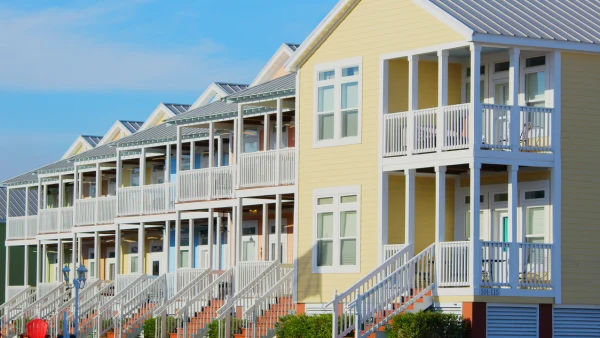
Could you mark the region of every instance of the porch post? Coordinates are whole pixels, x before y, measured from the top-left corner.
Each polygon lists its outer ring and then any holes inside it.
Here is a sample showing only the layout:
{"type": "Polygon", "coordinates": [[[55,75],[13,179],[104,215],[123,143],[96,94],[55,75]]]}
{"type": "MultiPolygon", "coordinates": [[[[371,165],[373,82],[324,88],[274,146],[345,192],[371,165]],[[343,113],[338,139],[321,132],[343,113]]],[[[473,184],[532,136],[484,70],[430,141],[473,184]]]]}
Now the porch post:
{"type": "Polygon", "coordinates": [[[71,276],[72,280],[76,278],[77,276],[77,252],[78,254],[77,245],[77,233],[73,233],[72,242],[73,240],[72,249],[72,253],[71,262],[72,260],[71,276]]]}
{"type": "Polygon", "coordinates": [[[181,211],[176,211],[175,230],[175,267],[174,271],[176,271],[181,267],[180,256],[181,233],[181,211]]]}
{"type": "Polygon", "coordinates": [[[64,258],[63,244],[62,239],[58,239],[58,249],[57,247],[58,255],[58,262],[59,272],[57,276],[54,277],[56,278],[55,282],[59,282],[61,281],[62,271],[63,266],[64,258]]]}
{"type": "MultiPolygon", "coordinates": [[[[100,246],[99,233],[97,230],[94,234],[94,259],[96,263],[95,264],[95,276],[100,279],[100,252],[101,254],[100,246]]],[[[121,259],[117,259],[117,264],[119,264],[121,259]]],[[[118,223],[117,225],[117,230],[119,230],[118,223]]],[[[117,271],[117,275],[119,273],[118,269],[117,271]]],[[[46,276],[46,273],[44,273],[44,276],[46,276]]]]}
{"type": "Polygon", "coordinates": [[[194,268],[195,248],[195,221],[194,219],[190,219],[188,220],[189,232],[188,230],[189,237],[188,241],[189,245],[188,258],[188,264],[187,268],[194,268]]]}
{"type": "MultiPolygon", "coordinates": [[[[176,179],[178,186],[180,183],[180,177],[181,167],[182,145],[181,141],[182,142],[181,138],[182,138],[181,132],[182,126],[177,126],[177,135],[176,156],[176,169],[177,181],[176,179]]],[[[178,191],[176,195],[176,202],[179,202],[179,188],[175,190],[178,191]]],[[[178,257],[179,253],[177,251],[176,253],[176,257],[178,257]]],[[[180,267],[176,266],[176,270],[180,267]]],[[[178,261],[178,258],[175,259],[178,261]]]]}
{"type": "Polygon", "coordinates": [[[275,256],[274,254],[275,259],[279,261],[279,262],[283,262],[281,250],[281,242],[282,208],[282,195],[277,193],[276,197],[276,201],[275,224],[275,233],[276,239],[275,256]]]}
{"type": "Polygon", "coordinates": [[[551,129],[552,133],[551,139],[551,143],[554,156],[554,163],[551,173],[551,186],[552,224],[551,232],[552,244],[552,252],[550,257],[552,264],[552,286],[555,292],[555,304],[562,304],[562,217],[562,155],[561,150],[562,146],[561,141],[562,89],[562,55],[560,51],[553,51],[553,105],[554,109],[553,113],[551,129]]]}
{"type": "Polygon", "coordinates": [[[195,156],[196,152],[196,144],[194,141],[190,141],[190,170],[194,170],[196,166],[195,156]]]}
{"type": "Polygon", "coordinates": [[[418,90],[419,76],[419,55],[411,55],[408,57],[409,67],[409,79],[408,90],[409,88],[408,108],[409,110],[407,118],[407,129],[406,136],[407,156],[411,156],[414,149],[414,131],[415,127],[414,122],[414,111],[418,109],[418,102],[419,94],[418,90]]]}
{"type": "Polygon", "coordinates": [[[416,169],[408,169],[404,171],[405,177],[405,244],[410,244],[411,246],[409,253],[410,257],[414,256],[415,250],[415,205],[415,177],[416,169]]]}
{"type": "MultiPolygon", "coordinates": [[[[59,175],[59,180],[58,193],[57,204],[58,202],[57,208],[63,209],[64,205],[64,190],[63,175],[59,175]]],[[[62,232],[63,214],[60,210],[56,210],[60,212],[58,212],[57,220],[58,220],[57,224],[55,224],[56,230],[58,233],[62,232]]],[[[61,268],[59,269],[62,269],[62,265],[61,268]]]]}
{"type": "MultiPolygon", "coordinates": [[[[47,244],[42,244],[42,277],[40,281],[42,283],[47,282],[47,269],[46,265],[47,259],[47,244]]],[[[7,277],[8,275],[8,269],[7,271],[7,277]]],[[[7,247],[7,251],[8,249],[10,247],[7,247]]],[[[8,262],[7,265],[8,267],[8,262]]]]}
{"type": "Polygon", "coordinates": [[[5,260],[5,265],[6,269],[5,276],[5,300],[7,300],[8,288],[10,285],[9,280],[10,282],[10,246],[6,246],[5,251],[6,249],[5,260]]]}
{"type": "Polygon", "coordinates": [[[268,204],[264,203],[262,206],[262,229],[263,241],[262,260],[265,261],[269,260],[269,256],[268,252],[269,246],[269,236],[270,230],[268,224],[268,204]]]}
{"type": "Polygon", "coordinates": [[[213,268],[214,268],[214,229],[214,210],[213,208],[209,208],[208,225],[208,234],[209,244],[208,251],[209,249],[208,260],[208,267],[213,268]]]}
{"type": "MultiPolygon", "coordinates": [[[[119,150],[117,148],[116,155],[116,185],[115,189],[116,193],[116,215],[119,215],[120,202],[120,198],[119,189],[121,189],[122,181],[122,163],[121,154],[119,150]]],[[[97,278],[99,278],[98,274],[97,276],[96,274],[97,278]]]]}
{"type": "MultiPolygon", "coordinates": [[[[36,224],[37,222],[36,236],[39,232],[40,222],[40,214],[42,203],[42,197],[46,199],[46,197],[42,195],[42,186],[41,179],[38,179],[38,191],[37,210],[37,217],[36,224]]],[[[6,216],[8,217],[8,212],[6,216]]]]}
{"type": "Polygon", "coordinates": [[[75,163],[74,166],[74,174],[73,179],[74,177],[73,188],[73,225],[75,226],[77,225],[76,221],[77,217],[77,209],[76,204],[80,198],[79,197],[80,188],[79,185],[80,180],[79,177],[78,167],[75,163]]]}
{"type": "Polygon", "coordinates": [[[469,266],[469,277],[471,280],[471,284],[474,289],[478,289],[481,281],[481,267],[482,263],[480,233],[480,176],[481,162],[474,162],[470,163],[470,228],[471,238],[470,249],[473,260],[469,266]]]}
{"type": "Polygon", "coordinates": [[[446,166],[438,166],[435,168],[436,176],[436,230],[436,234],[435,239],[436,243],[445,242],[445,224],[446,186],[446,166]]]}
{"type": "MultiPolygon", "coordinates": [[[[171,146],[170,144],[166,145],[165,169],[165,173],[164,182],[166,183],[165,190],[165,210],[169,210],[170,203],[171,199],[171,190],[170,186],[171,178],[171,146]]],[[[173,191],[177,194],[178,194],[178,190],[174,189],[173,191]]]]}
{"type": "MultiPolygon", "coordinates": [[[[24,245],[24,262],[25,260],[24,269],[24,281],[23,285],[29,285],[28,280],[29,260],[29,247],[28,245],[24,245]]],[[[9,266],[7,264],[7,271],[9,266]]]]}
{"type": "Polygon", "coordinates": [[[230,212],[227,215],[227,226],[228,232],[227,230],[228,242],[228,255],[227,268],[231,267],[235,265],[235,247],[236,243],[235,238],[235,228],[234,223],[235,211],[235,207],[232,207],[230,212]]]}
{"type": "Polygon", "coordinates": [[[238,203],[236,209],[236,234],[235,239],[236,245],[235,249],[236,253],[236,264],[242,260],[242,249],[241,247],[242,243],[241,238],[242,240],[243,217],[243,198],[238,198],[238,203]]]}
{"type": "Polygon", "coordinates": [[[240,159],[243,153],[244,143],[244,132],[243,109],[243,104],[238,104],[237,132],[236,132],[235,136],[237,139],[235,153],[236,163],[238,167],[237,170],[237,181],[238,187],[240,186],[241,172],[242,171],[240,159]]]}
{"type": "Polygon", "coordinates": [[[439,108],[437,113],[436,126],[437,141],[436,145],[438,153],[442,151],[445,141],[445,132],[443,107],[448,105],[448,60],[449,50],[438,50],[438,104],[439,108]]]}
{"type": "Polygon", "coordinates": [[[165,225],[163,239],[163,254],[165,258],[166,269],[164,270],[166,273],[170,272],[170,267],[169,269],[170,261],[170,221],[165,221],[165,225]]]}
{"type": "Polygon", "coordinates": [[[209,122],[209,168],[211,168],[209,172],[209,199],[212,200],[213,195],[214,179],[213,170],[211,169],[215,166],[214,163],[214,126],[213,122],[209,122]]]}
{"type": "MultiPolygon", "coordinates": [[[[276,156],[275,171],[276,179],[275,184],[278,185],[280,184],[280,166],[281,154],[280,154],[282,139],[282,126],[283,128],[282,119],[282,99],[278,97],[277,101],[276,110],[276,143],[275,148],[277,151],[276,156]]],[[[281,250],[277,249],[277,253],[281,250]]]]}
{"type": "Polygon", "coordinates": [[[139,227],[138,244],[139,265],[139,269],[140,273],[145,274],[145,239],[146,241],[145,234],[145,223],[141,222],[139,227]]]}
{"type": "Polygon", "coordinates": [[[219,167],[223,166],[223,137],[220,133],[217,139],[217,162],[216,166],[219,167]]]}
{"type": "Polygon", "coordinates": [[[94,220],[96,225],[98,224],[99,214],[99,199],[101,195],[102,186],[102,182],[101,173],[100,163],[96,163],[96,193],[94,197],[95,197],[95,215],[94,220]]]}
{"type": "Polygon", "coordinates": [[[468,119],[469,123],[469,141],[470,147],[473,152],[480,150],[482,139],[482,106],[480,98],[481,90],[480,82],[481,78],[480,70],[481,66],[481,46],[472,43],[470,47],[471,55],[471,72],[470,76],[471,80],[470,90],[471,104],[471,110],[470,115],[473,118],[468,119]]]}
{"type": "Polygon", "coordinates": [[[217,213],[216,222],[216,237],[217,247],[216,256],[215,261],[216,259],[216,266],[214,267],[217,271],[222,269],[221,262],[222,240],[221,225],[222,227],[222,217],[221,213],[217,213]]]}
{"type": "Polygon", "coordinates": [[[509,51],[509,61],[510,65],[509,74],[509,103],[510,107],[509,130],[509,139],[511,151],[515,152],[518,151],[520,144],[520,113],[518,96],[519,94],[519,64],[520,50],[517,48],[511,48],[509,51]]]}
{"type": "Polygon", "coordinates": [[[141,148],[141,152],[140,156],[139,167],[140,174],[139,175],[140,200],[140,214],[144,214],[145,196],[145,190],[144,188],[146,184],[146,148],[141,148]]]}
{"type": "Polygon", "coordinates": [[[269,149],[269,137],[270,131],[269,133],[270,122],[269,115],[267,112],[263,117],[263,151],[268,151],[269,149]]]}
{"type": "Polygon", "coordinates": [[[518,276],[520,263],[518,245],[519,240],[517,236],[517,225],[518,215],[517,211],[518,203],[518,166],[514,165],[508,167],[508,215],[510,227],[509,232],[510,249],[509,254],[509,281],[512,288],[516,289],[518,286],[518,276]]]}
{"type": "MultiPolygon", "coordinates": [[[[115,274],[117,275],[121,274],[121,224],[117,223],[116,225],[115,238],[115,274]]],[[[100,263],[99,254],[98,256],[94,256],[96,263],[98,267],[100,263]]],[[[99,274],[95,275],[99,278],[99,274]]],[[[138,250],[139,252],[139,247],[138,250]]]]}
{"type": "Polygon", "coordinates": [[[36,284],[42,282],[41,258],[42,258],[41,244],[40,240],[37,240],[36,247],[36,284]]]}

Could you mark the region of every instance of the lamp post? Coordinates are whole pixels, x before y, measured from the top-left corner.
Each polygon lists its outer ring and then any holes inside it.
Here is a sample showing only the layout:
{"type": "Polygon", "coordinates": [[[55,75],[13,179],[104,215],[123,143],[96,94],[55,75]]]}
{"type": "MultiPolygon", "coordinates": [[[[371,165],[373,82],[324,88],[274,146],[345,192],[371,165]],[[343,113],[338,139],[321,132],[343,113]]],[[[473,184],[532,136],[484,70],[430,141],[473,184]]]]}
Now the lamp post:
{"type": "MultiPolygon", "coordinates": [[[[80,265],[76,270],[77,274],[77,278],[73,279],[73,286],[69,285],[69,276],[70,270],[68,266],[66,266],[62,269],[63,275],[64,280],[67,288],[75,288],[75,300],[74,325],[74,329],[75,337],[78,337],[79,297],[79,290],[85,287],[87,270],[84,265],[80,265]]],[[[65,310],[63,321],[63,338],[66,338],[69,333],[68,332],[67,314],[65,310]]]]}

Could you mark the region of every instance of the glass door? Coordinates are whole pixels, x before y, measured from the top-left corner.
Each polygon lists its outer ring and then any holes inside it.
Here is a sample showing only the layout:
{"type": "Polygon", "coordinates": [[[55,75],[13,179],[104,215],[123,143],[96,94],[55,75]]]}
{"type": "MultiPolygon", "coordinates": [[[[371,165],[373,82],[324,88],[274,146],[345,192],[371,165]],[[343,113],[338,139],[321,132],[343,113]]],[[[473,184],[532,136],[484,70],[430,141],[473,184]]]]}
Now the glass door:
{"type": "Polygon", "coordinates": [[[243,222],[242,243],[242,261],[257,261],[257,242],[258,238],[257,233],[257,229],[258,221],[249,221],[243,222]]]}
{"type": "Polygon", "coordinates": [[[510,109],[507,107],[509,102],[509,83],[508,78],[501,78],[503,79],[498,79],[493,82],[494,93],[493,94],[493,103],[496,105],[500,105],[504,106],[493,110],[493,116],[490,117],[492,123],[488,126],[489,134],[493,143],[498,145],[509,146],[509,125],[510,109]]]}

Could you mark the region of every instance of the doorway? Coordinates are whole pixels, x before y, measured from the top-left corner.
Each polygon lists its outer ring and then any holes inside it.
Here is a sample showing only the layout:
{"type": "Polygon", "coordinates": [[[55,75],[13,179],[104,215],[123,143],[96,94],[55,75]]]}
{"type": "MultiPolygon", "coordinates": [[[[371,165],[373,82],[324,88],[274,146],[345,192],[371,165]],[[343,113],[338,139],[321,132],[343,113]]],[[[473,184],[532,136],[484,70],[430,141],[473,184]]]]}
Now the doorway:
{"type": "Polygon", "coordinates": [[[163,255],[163,241],[159,240],[151,240],[150,243],[150,252],[148,256],[147,263],[146,271],[151,271],[152,276],[158,276],[164,272],[160,269],[163,265],[161,263],[163,255]]]}
{"type": "MultiPolygon", "coordinates": [[[[282,218],[281,223],[280,246],[279,251],[280,262],[284,264],[287,263],[287,234],[286,232],[287,220],[282,218]]],[[[276,235],[275,230],[275,220],[269,220],[269,227],[270,231],[269,236],[269,249],[268,253],[270,262],[275,260],[275,250],[277,243],[276,235]]]]}
{"type": "Polygon", "coordinates": [[[258,248],[257,243],[258,239],[257,232],[258,225],[258,221],[243,221],[242,238],[242,261],[257,261],[257,252],[258,248]]]}
{"type": "Polygon", "coordinates": [[[115,248],[113,247],[111,248],[107,248],[107,255],[105,273],[105,280],[107,280],[114,281],[116,277],[116,259],[115,248]]]}

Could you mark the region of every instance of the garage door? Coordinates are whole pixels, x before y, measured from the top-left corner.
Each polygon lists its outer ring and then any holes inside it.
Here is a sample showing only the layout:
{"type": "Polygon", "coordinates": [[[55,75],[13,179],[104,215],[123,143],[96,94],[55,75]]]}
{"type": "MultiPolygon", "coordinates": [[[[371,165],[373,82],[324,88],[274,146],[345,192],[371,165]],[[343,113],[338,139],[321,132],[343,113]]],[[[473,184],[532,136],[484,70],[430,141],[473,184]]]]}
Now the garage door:
{"type": "Polygon", "coordinates": [[[600,337],[600,309],[594,308],[570,308],[556,307],[554,311],[553,319],[554,333],[555,338],[567,337],[571,338],[576,337],[600,337]]]}
{"type": "Polygon", "coordinates": [[[503,337],[538,337],[538,306],[510,306],[492,305],[488,304],[487,309],[487,337],[492,337],[496,338],[503,337]]]}

